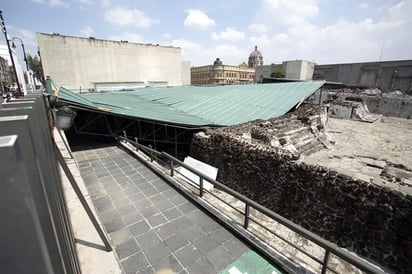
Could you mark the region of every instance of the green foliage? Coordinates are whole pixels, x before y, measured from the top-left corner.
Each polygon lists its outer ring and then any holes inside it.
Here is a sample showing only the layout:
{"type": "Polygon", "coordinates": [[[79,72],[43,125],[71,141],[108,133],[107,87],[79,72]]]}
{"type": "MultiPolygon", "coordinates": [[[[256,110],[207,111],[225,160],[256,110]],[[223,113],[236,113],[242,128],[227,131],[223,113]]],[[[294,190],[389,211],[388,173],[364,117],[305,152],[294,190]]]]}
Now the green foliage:
{"type": "Polygon", "coordinates": [[[275,69],[271,74],[270,76],[274,78],[283,78],[286,76],[283,73],[281,69],[275,69]]]}
{"type": "Polygon", "coordinates": [[[44,85],[44,74],[42,69],[42,65],[41,61],[37,55],[33,56],[32,56],[29,54],[27,54],[27,61],[29,64],[30,69],[32,70],[35,77],[36,78],[44,85]]]}

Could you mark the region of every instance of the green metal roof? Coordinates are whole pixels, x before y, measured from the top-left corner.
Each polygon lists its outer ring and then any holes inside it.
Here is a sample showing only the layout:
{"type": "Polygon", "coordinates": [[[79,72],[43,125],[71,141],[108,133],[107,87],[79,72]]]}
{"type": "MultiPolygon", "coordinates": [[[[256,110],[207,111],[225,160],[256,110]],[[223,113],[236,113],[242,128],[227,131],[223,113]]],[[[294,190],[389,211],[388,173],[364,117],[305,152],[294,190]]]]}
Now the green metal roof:
{"type": "Polygon", "coordinates": [[[286,113],[304,100],[323,85],[325,81],[306,81],[299,82],[247,85],[233,85],[206,87],[189,86],[166,88],[145,88],[134,91],[79,94],[75,94],[64,88],[59,89],[59,98],[77,105],[101,111],[164,123],[191,126],[228,126],[238,124],[257,119],[267,119],[280,116],[286,113]]]}

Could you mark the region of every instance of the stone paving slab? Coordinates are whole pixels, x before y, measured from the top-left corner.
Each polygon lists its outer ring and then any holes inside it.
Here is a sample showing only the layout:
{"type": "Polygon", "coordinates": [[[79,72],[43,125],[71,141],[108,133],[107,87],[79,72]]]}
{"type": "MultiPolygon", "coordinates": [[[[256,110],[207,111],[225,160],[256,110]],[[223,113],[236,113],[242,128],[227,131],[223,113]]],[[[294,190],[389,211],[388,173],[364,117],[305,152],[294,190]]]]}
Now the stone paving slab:
{"type": "Polygon", "coordinates": [[[191,203],[181,194],[162,180],[148,168],[126,152],[115,146],[95,148],[87,148],[74,152],[83,178],[99,217],[111,241],[124,273],[152,273],[163,268],[170,268],[176,273],[219,273],[250,249],[237,238],[201,210],[191,203]]]}

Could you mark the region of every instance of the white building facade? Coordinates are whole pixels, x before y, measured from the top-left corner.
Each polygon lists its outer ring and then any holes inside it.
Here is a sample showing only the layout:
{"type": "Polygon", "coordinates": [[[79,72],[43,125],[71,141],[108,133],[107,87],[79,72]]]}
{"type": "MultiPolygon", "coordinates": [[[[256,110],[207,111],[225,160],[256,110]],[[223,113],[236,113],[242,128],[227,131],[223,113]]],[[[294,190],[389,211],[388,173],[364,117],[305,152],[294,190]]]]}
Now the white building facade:
{"type": "Polygon", "coordinates": [[[187,78],[181,76],[191,72],[182,71],[187,68],[187,64],[182,66],[182,58],[181,49],[176,47],[133,43],[125,41],[116,41],[96,39],[92,37],[88,38],[73,37],[54,34],[37,33],[38,42],[44,75],[49,76],[59,85],[76,92],[106,90],[131,89],[148,86],[179,86],[187,84],[187,78]]]}
{"type": "MultiPolygon", "coordinates": [[[[25,77],[25,73],[24,73],[21,65],[17,57],[15,49],[11,48],[13,59],[16,69],[17,77],[21,88],[23,93],[26,95],[29,91],[26,84],[25,77]]],[[[10,58],[10,56],[7,45],[6,43],[1,43],[0,46],[0,56],[5,59],[6,59],[10,67],[11,65],[12,67],[12,62],[10,58]]]]}

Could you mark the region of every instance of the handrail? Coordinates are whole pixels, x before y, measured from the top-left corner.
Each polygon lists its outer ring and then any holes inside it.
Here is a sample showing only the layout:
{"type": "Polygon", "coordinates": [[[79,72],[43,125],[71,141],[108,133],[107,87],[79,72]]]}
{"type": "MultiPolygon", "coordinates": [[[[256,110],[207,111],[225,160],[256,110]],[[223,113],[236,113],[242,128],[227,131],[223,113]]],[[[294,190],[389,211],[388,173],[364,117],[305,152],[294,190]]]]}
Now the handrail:
{"type": "Polygon", "coordinates": [[[276,213],[272,211],[252,200],[204,174],[191,167],[165,152],[162,152],[162,155],[192,172],[206,180],[210,183],[236,198],[268,216],[297,233],[301,235],[336,255],[359,268],[360,270],[375,273],[385,273],[380,270],[372,266],[351,253],[341,249],[341,248],[306,229],[298,225],[276,213]]]}
{"type": "MultiPolygon", "coordinates": [[[[246,204],[245,208],[246,210],[250,206],[271,218],[295,232],[315,243],[325,250],[324,263],[327,263],[328,258],[330,257],[329,253],[333,253],[347,262],[353,265],[359,269],[368,273],[385,273],[385,272],[362,259],[343,249],[306,229],[298,225],[252,200],[210,177],[189,166],[178,159],[165,152],[159,152],[131,140],[126,137],[118,136],[122,139],[133,144],[137,147],[144,149],[166,158],[171,161],[171,166],[173,169],[173,163],[175,163],[199,176],[200,181],[206,180],[213,185],[243,202],[246,204]]],[[[247,229],[248,221],[245,219],[245,229],[247,229]]],[[[322,272],[324,272],[324,266],[322,272]]],[[[245,218],[247,218],[246,213],[245,218]]]]}
{"type": "Polygon", "coordinates": [[[124,134],[125,136],[119,136],[116,138],[122,139],[126,141],[134,144],[137,150],[137,148],[139,148],[143,150],[156,155],[157,156],[161,156],[162,153],[149,147],[143,145],[139,143],[138,142],[136,137],[134,142],[126,137],[126,135],[125,131],[124,134]]]}

